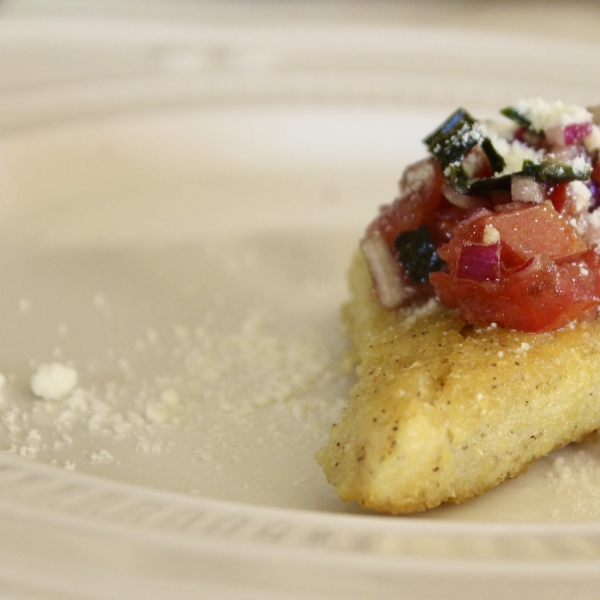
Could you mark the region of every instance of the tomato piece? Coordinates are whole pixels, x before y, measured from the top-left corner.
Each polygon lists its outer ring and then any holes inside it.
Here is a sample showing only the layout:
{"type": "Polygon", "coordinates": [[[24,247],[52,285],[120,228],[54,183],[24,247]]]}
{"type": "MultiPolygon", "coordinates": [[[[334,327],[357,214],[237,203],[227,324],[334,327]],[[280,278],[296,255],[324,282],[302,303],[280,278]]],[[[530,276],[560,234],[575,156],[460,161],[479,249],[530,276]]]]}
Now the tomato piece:
{"type": "Polygon", "coordinates": [[[438,248],[439,256],[448,263],[450,273],[431,273],[430,281],[442,303],[460,310],[462,317],[469,322],[495,322],[508,328],[522,331],[537,332],[549,331],[563,327],[573,320],[586,319],[591,314],[595,315],[600,296],[600,257],[590,250],[574,229],[558,213],[551,202],[538,205],[517,204],[494,211],[485,211],[459,224],[454,230],[452,240],[438,248]],[[465,249],[482,242],[486,226],[493,226],[499,234],[500,256],[500,272],[497,277],[480,278],[465,276],[465,269],[461,267],[465,249]]]}
{"type": "Polygon", "coordinates": [[[437,211],[445,204],[441,191],[444,178],[440,165],[432,157],[411,165],[405,170],[400,183],[400,195],[392,204],[382,207],[378,216],[369,227],[367,232],[380,231],[392,249],[395,240],[399,234],[416,228],[423,225],[429,225],[435,222],[437,211]]]}
{"type": "Polygon", "coordinates": [[[512,267],[519,261],[524,262],[533,255],[542,254],[554,260],[580,254],[587,250],[587,245],[578,235],[571,225],[560,216],[549,201],[539,205],[519,206],[511,211],[505,207],[500,211],[489,212],[477,218],[464,221],[455,228],[451,241],[438,249],[439,256],[449,264],[451,272],[455,272],[463,244],[482,244],[484,228],[488,225],[492,226],[499,232],[503,250],[502,260],[506,263],[510,252],[510,262],[512,267]]]}
{"type": "Polygon", "coordinates": [[[549,194],[549,198],[557,212],[562,216],[564,216],[570,213],[571,198],[567,192],[568,188],[568,182],[562,182],[555,185],[549,194]]]}
{"type": "Polygon", "coordinates": [[[474,323],[487,323],[494,322],[507,328],[527,332],[538,333],[560,329],[575,320],[590,320],[596,316],[600,287],[596,270],[582,266],[580,260],[558,265],[543,255],[530,258],[531,266],[495,281],[479,281],[459,279],[450,274],[442,272],[431,273],[430,280],[440,300],[449,307],[458,308],[464,321],[474,323]]]}
{"type": "Polygon", "coordinates": [[[500,239],[510,246],[513,251],[519,254],[525,259],[536,254],[543,254],[552,259],[557,259],[581,253],[587,250],[587,245],[579,236],[573,227],[558,214],[550,202],[509,211],[505,211],[489,217],[485,220],[485,224],[493,225],[500,232],[500,239]]]}
{"type": "Polygon", "coordinates": [[[600,159],[597,159],[594,164],[592,169],[591,178],[595,183],[600,184],[600,159]]]}

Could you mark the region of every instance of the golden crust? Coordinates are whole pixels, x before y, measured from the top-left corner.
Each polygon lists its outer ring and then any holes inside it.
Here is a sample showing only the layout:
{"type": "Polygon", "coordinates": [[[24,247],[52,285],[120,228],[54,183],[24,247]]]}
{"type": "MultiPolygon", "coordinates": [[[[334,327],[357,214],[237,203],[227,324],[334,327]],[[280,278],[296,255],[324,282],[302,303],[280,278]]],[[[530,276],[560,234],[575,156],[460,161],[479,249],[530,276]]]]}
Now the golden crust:
{"type": "Polygon", "coordinates": [[[372,292],[372,282],[362,255],[357,251],[349,273],[351,298],[343,310],[343,320],[354,347],[352,356],[357,365],[358,381],[351,391],[351,401],[340,423],[333,427],[329,444],[317,452],[317,460],[343,500],[359,502],[365,508],[392,513],[407,513],[432,508],[444,502],[460,503],[524,472],[538,458],[573,441],[579,441],[600,427],[600,320],[547,334],[527,334],[484,325],[480,328],[466,325],[456,313],[433,300],[425,305],[399,311],[382,310],[372,292]]]}

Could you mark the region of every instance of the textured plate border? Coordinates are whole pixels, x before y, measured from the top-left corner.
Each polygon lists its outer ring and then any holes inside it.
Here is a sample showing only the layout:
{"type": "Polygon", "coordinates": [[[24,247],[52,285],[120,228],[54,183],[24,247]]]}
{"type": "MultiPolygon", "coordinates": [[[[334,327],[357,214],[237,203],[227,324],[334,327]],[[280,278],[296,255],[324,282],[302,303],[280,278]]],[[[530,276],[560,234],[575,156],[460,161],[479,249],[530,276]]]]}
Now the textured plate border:
{"type": "Polygon", "coordinates": [[[464,104],[475,110],[492,110],[519,97],[537,95],[586,104],[598,101],[590,83],[600,45],[560,40],[547,41],[496,34],[369,25],[355,26],[273,24],[269,26],[248,26],[143,22],[105,19],[30,19],[17,17],[0,19],[0,40],[12,48],[0,60],[0,133],[51,122],[176,106],[234,103],[317,103],[386,105],[451,109],[464,104]],[[78,58],[80,51],[90,62],[82,72],[78,58]],[[31,79],[22,78],[22,70],[34,71],[31,79]]]}
{"type": "Polygon", "coordinates": [[[180,598],[193,598],[199,592],[228,592],[244,598],[260,592],[266,598],[362,598],[374,593],[383,598],[480,598],[482,583],[490,587],[489,599],[593,598],[597,589],[600,552],[600,524],[472,524],[370,516],[337,515],[267,508],[182,496],[104,480],[0,455],[0,534],[4,540],[19,537],[18,543],[0,545],[0,584],[32,585],[32,572],[42,578],[34,592],[57,588],[82,598],[90,579],[103,579],[96,589],[99,597],[110,598],[128,588],[151,598],[177,592],[180,598]]]}

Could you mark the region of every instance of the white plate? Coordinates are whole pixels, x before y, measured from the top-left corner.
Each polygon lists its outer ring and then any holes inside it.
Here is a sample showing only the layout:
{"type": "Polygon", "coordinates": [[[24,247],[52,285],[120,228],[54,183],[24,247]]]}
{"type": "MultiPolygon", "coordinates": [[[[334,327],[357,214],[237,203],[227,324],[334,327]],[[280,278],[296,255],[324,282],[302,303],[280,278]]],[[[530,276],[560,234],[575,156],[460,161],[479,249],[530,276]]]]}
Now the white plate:
{"type": "Polygon", "coordinates": [[[344,272],[358,236],[378,205],[392,199],[402,166],[423,154],[419,139],[459,104],[485,115],[517,98],[534,94],[587,104],[598,100],[588,82],[598,47],[581,44],[387,27],[349,27],[273,24],[264,27],[142,23],[134,20],[1,19],[0,38],[6,50],[0,59],[0,274],[4,290],[0,298],[0,370],[6,379],[0,398],[0,520],[0,582],[5,598],[182,598],[480,598],[479,583],[486,581],[489,598],[589,598],[597,592],[600,549],[600,450],[591,444],[553,454],[524,476],[468,504],[409,518],[389,518],[366,514],[337,500],[312,458],[345,403],[352,376],[338,370],[347,343],[338,326],[338,309],[345,296],[344,272]],[[28,384],[38,366],[56,361],[78,372],[78,388],[65,399],[49,401],[34,397],[28,384]]]}

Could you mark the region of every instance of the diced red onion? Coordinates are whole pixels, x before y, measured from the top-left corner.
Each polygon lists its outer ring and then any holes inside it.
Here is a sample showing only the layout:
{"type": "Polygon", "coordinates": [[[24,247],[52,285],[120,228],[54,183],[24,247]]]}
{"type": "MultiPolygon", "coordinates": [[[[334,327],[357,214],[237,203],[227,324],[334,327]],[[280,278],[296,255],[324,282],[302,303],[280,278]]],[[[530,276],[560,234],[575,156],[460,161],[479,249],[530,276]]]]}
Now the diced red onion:
{"type": "Polygon", "coordinates": [[[456,274],[457,278],[478,281],[484,281],[497,280],[500,275],[500,242],[488,245],[474,244],[466,244],[462,247],[458,262],[456,274]]]}
{"type": "Polygon", "coordinates": [[[405,286],[400,269],[400,266],[383,236],[378,230],[370,232],[361,242],[360,246],[368,266],[380,305],[387,309],[393,309],[399,307],[408,296],[410,289],[405,286]]]}
{"type": "Polygon", "coordinates": [[[483,205],[483,201],[479,198],[463,194],[455,189],[449,181],[444,181],[441,191],[448,201],[459,208],[466,209],[473,209],[483,205]]]}
{"type": "Polygon", "coordinates": [[[592,133],[592,122],[587,122],[585,123],[577,123],[568,125],[565,127],[564,136],[566,145],[574,144],[582,140],[592,133]]]}
{"type": "Polygon", "coordinates": [[[529,177],[513,175],[511,178],[511,196],[513,201],[525,202],[538,204],[544,202],[545,198],[545,192],[543,184],[536,182],[533,177],[529,177]]]}
{"type": "Polygon", "coordinates": [[[582,140],[592,132],[592,122],[585,122],[583,123],[574,123],[564,126],[559,125],[548,129],[545,131],[546,139],[550,145],[560,147],[568,146],[576,143],[582,140]]]}

